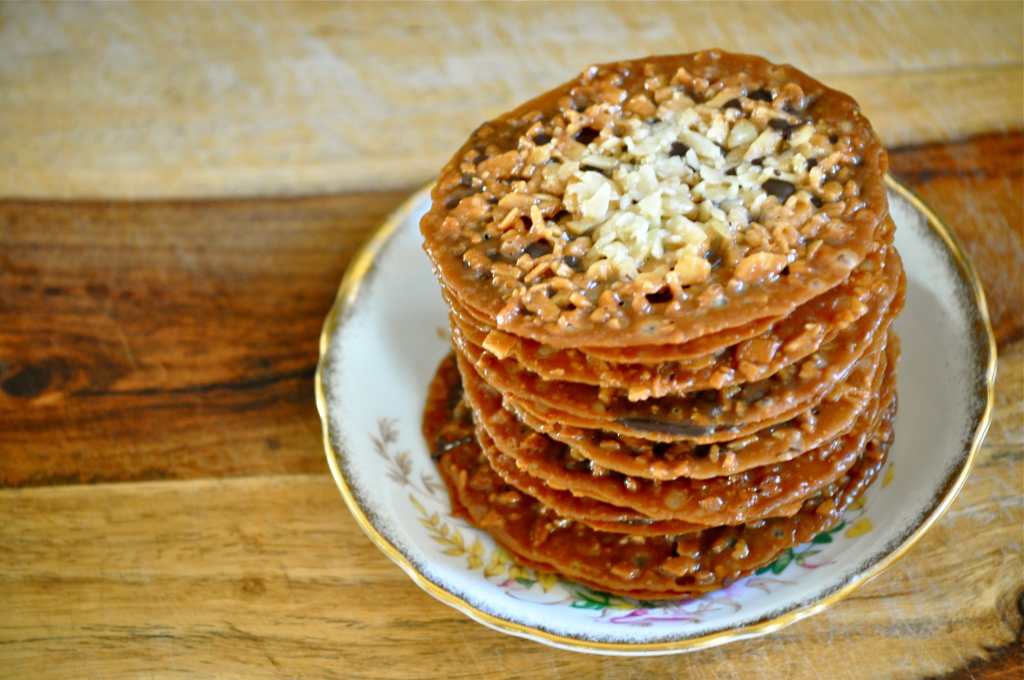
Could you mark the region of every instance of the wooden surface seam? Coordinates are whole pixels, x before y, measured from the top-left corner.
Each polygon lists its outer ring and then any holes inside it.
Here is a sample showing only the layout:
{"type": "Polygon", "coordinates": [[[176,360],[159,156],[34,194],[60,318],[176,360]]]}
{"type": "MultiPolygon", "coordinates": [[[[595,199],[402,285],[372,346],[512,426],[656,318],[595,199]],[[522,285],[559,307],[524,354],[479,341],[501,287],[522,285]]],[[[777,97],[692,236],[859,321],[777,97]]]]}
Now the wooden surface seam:
{"type": "Polygon", "coordinates": [[[629,3],[214,3],[179,6],[172,3],[57,3],[0,4],[0,130],[18,131],[0,136],[0,197],[52,199],[250,197],[401,189],[428,181],[478,124],[572,78],[591,63],[718,48],[789,62],[858,100],[887,146],[949,141],[987,132],[1003,132],[1024,127],[1024,4],[1019,2],[753,3],[629,3]]]}

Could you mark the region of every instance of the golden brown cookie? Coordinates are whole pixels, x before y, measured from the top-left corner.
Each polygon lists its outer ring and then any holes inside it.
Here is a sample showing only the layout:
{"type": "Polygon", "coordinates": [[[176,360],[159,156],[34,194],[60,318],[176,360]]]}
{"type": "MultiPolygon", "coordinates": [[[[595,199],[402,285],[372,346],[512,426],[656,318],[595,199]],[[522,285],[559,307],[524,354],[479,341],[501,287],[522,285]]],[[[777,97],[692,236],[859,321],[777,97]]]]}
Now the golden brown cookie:
{"type": "MultiPolygon", "coordinates": [[[[736,526],[719,527],[685,535],[635,536],[594,530],[582,523],[566,520],[534,498],[508,495],[511,489],[492,468],[471,435],[459,436],[438,452],[439,469],[453,497],[453,511],[494,536],[523,563],[557,573],[602,590],[645,599],[661,599],[696,595],[722,586],[772,561],[784,550],[837,524],[846,508],[865,490],[883,465],[890,442],[895,403],[890,404],[854,466],[846,475],[805,501],[793,516],[773,518],[736,526]]],[[[424,429],[428,441],[441,441],[451,435],[472,431],[460,413],[456,372],[451,361],[444,362],[431,389],[424,429]]]]}
{"type": "Polygon", "coordinates": [[[454,354],[443,362],[429,390],[423,431],[452,499],[453,513],[488,531],[522,563],[619,594],[650,599],[688,596],[720,587],[773,561],[780,552],[834,525],[877,474],[891,442],[899,343],[891,328],[904,303],[906,285],[885,195],[886,154],[854,101],[792,67],[715,51],[593,66],[575,79],[479,127],[442,171],[420,230],[449,308],[454,354]]]}
{"type": "Polygon", "coordinates": [[[760,58],[712,51],[590,67],[578,78],[480,127],[442,172],[432,194],[433,206],[420,222],[426,250],[443,285],[454,299],[491,319],[503,331],[559,346],[623,346],[680,343],[766,317],[783,315],[842,282],[871,250],[888,210],[883,180],[887,156],[855,102],[791,67],[774,65],[760,58]]]}

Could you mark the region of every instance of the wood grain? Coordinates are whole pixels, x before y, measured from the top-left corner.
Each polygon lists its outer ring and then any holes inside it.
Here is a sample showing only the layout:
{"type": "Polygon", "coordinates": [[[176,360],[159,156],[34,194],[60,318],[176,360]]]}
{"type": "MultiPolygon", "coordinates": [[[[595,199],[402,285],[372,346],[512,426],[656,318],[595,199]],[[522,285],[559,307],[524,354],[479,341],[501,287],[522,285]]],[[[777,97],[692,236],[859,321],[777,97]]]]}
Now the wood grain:
{"type": "Polygon", "coordinates": [[[11,133],[0,135],[0,196],[27,198],[182,198],[311,194],[405,188],[428,181],[481,121],[574,77],[589,63],[718,47],[793,63],[859,100],[887,146],[917,144],[1024,127],[1024,6],[1021,2],[751,3],[572,3],[373,3],[5,3],[0,6],[0,129],[11,133]]]}
{"type": "Polygon", "coordinates": [[[896,565],[848,599],[823,613],[763,638],[677,657],[610,659],[559,651],[491,631],[424,594],[359,531],[328,474],[0,490],[0,667],[6,677],[60,678],[76,677],[419,678],[472,678],[500,676],[507,678],[793,678],[904,678],[941,675],[1019,640],[1022,556],[1020,483],[1024,474],[1024,419],[1019,408],[1024,398],[1024,343],[1015,343],[1000,360],[995,422],[963,491],[946,516],[896,565]]]}
{"type": "Polygon", "coordinates": [[[890,169],[893,174],[913,188],[956,233],[971,257],[983,283],[992,320],[998,341],[1003,343],[1024,337],[1024,135],[1019,134],[986,136],[955,144],[938,144],[890,150],[890,169]]]}
{"type": "Polygon", "coordinates": [[[94,482],[107,480],[321,471],[325,469],[312,388],[320,329],[349,258],[371,229],[401,198],[395,194],[246,202],[71,204],[7,203],[0,210],[0,485],[94,482]]]}
{"type": "Polygon", "coordinates": [[[1010,680],[1024,677],[1024,500],[1024,35],[1024,2],[761,3],[211,3],[0,3],[0,198],[0,292],[0,678],[137,677],[356,678],[722,678],[922,678],[1010,680]],[[575,75],[585,63],[715,46],[792,62],[857,98],[892,151],[892,172],[923,196],[962,238],[983,279],[1001,348],[994,421],[966,487],[944,518],[894,567],[831,610],[766,637],[679,657],[608,659],[564,652],[491,631],[424,594],[360,532],[326,470],[312,388],[319,330],[348,262],[375,225],[439,167],[478,122],[575,75]]]}

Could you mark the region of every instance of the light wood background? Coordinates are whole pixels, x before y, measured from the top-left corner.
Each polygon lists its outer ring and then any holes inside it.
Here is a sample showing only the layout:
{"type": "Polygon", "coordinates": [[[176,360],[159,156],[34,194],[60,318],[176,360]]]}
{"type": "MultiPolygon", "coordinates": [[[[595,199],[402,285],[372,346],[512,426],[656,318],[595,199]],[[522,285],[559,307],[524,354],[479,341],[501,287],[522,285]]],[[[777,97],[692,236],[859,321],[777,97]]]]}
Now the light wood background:
{"type": "Polygon", "coordinates": [[[1021,2],[751,3],[241,3],[179,4],[167,3],[0,4],[0,195],[39,198],[152,198],[286,195],[405,188],[426,182],[477,125],[522,101],[572,78],[588,63],[718,47],[793,63],[857,99],[889,147],[952,139],[976,133],[1021,129],[1024,112],[1021,2]]]}
{"type": "Polygon", "coordinates": [[[1024,2],[988,3],[717,3],[1,4],[0,9],[0,364],[0,678],[668,678],[1024,678],[1024,278],[1024,2]],[[1000,346],[995,417],[973,473],[947,515],[894,567],[829,611],[762,638],[682,656],[616,660],[565,652],[491,631],[425,595],[361,533],[326,470],[312,388],[320,326],[351,256],[376,224],[437,169],[474,126],[524,98],[572,77],[585,63],[710,46],[753,52],[793,63],[858,97],[892,151],[892,172],[922,195],[963,239],[983,277],[1000,346]]]}

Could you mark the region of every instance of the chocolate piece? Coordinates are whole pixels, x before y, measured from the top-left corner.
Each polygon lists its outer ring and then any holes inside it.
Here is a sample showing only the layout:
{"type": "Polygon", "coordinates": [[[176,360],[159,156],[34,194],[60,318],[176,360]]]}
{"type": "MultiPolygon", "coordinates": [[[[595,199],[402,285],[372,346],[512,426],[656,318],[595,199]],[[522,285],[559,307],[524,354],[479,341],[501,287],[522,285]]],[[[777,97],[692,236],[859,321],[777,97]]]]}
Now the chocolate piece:
{"type": "Polygon", "coordinates": [[[578,142],[585,145],[589,145],[600,136],[600,131],[592,128],[583,128],[576,134],[575,139],[578,142]]]}
{"type": "Polygon", "coordinates": [[[792,184],[783,180],[773,179],[768,179],[762,185],[766,192],[778,198],[780,202],[785,203],[786,200],[796,192],[796,187],[792,184]]]}
{"type": "Polygon", "coordinates": [[[691,148],[681,142],[677,141],[673,141],[670,148],[669,156],[674,157],[684,157],[691,148]]]}

